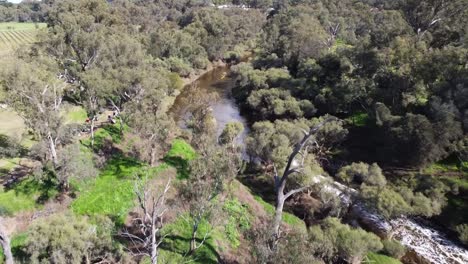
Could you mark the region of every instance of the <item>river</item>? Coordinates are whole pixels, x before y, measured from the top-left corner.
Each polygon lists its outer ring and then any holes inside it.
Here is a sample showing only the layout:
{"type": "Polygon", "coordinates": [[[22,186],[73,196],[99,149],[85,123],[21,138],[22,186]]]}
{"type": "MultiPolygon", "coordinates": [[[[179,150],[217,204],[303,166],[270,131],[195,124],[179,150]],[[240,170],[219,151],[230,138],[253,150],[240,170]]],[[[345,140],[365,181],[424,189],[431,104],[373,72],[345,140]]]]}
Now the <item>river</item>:
{"type": "MultiPolygon", "coordinates": [[[[408,256],[412,256],[412,262],[417,259],[416,263],[451,264],[468,264],[468,250],[451,241],[446,235],[423,222],[415,219],[401,217],[388,222],[378,215],[369,211],[362,205],[358,205],[353,208],[360,217],[361,222],[374,225],[374,229],[379,229],[379,233],[391,233],[393,237],[399,241],[409,249],[408,256]]],[[[218,135],[221,133],[226,123],[234,121],[241,122],[246,128],[242,134],[237,140],[241,145],[248,133],[248,124],[246,118],[240,115],[240,110],[231,96],[231,90],[235,88],[235,80],[230,75],[230,71],[229,66],[220,66],[204,74],[198,78],[196,88],[204,94],[215,93],[219,96],[219,99],[210,103],[213,114],[217,122],[218,135]]],[[[176,99],[171,110],[179,124],[183,127],[183,120],[187,113],[188,103],[193,95],[193,90],[187,86],[176,99]]],[[[341,197],[344,203],[350,204],[352,198],[351,195],[357,191],[337,182],[322,187],[328,192],[332,192],[341,197]]],[[[317,176],[317,183],[325,179],[323,176],[317,176]]]]}
{"type": "MultiPolygon", "coordinates": [[[[219,66],[208,72],[200,76],[196,81],[196,89],[203,94],[213,93],[217,94],[218,99],[211,102],[210,106],[214,117],[216,119],[218,136],[221,134],[223,129],[227,123],[235,121],[240,122],[244,125],[244,130],[240,136],[236,139],[240,146],[243,142],[249,131],[247,120],[240,114],[240,110],[231,95],[231,91],[235,86],[235,79],[230,77],[230,67],[226,65],[224,66],[219,66]]],[[[184,127],[184,118],[187,117],[188,104],[193,96],[193,91],[190,87],[189,83],[177,97],[171,109],[173,115],[180,126],[184,127]]]]}

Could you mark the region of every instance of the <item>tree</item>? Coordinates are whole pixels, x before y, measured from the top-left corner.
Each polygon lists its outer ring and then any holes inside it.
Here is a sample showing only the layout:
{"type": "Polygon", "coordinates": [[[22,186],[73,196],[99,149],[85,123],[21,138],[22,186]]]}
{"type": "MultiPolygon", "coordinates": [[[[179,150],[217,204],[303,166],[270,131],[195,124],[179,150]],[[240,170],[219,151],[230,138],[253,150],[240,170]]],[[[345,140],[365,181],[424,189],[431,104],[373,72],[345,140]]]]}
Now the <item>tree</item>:
{"type": "Polygon", "coordinates": [[[5,257],[5,264],[13,264],[14,262],[13,255],[12,255],[10,239],[7,233],[6,232],[5,227],[3,224],[4,220],[1,216],[0,219],[0,244],[3,250],[3,253],[5,257]]]}
{"type": "Polygon", "coordinates": [[[291,96],[290,92],[282,89],[273,88],[271,89],[263,89],[251,92],[247,100],[249,107],[254,111],[258,113],[258,118],[263,119],[272,120],[280,118],[290,118],[311,117],[316,111],[314,106],[309,100],[297,100],[291,96]]]}
{"type": "Polygon", "coordinates": [[[236,138],[244,131],[244,127],[242,123],[237,121],[233,122],[230,122],[226,124],[219,138],[220,143],[223,144],[227,144],[233,147],[236,145],[235,142],[236,138]]]}
{"type": "Polygon", "coordinates": [[[30,227],[25,247],[25,252],[30,255],[30,259],[31,263],[83,263],[81,262],[89,263],[97,261],[111,261],[113,249],[112,240],[112,231],[113,225],[109,218],[97,218],[91,221],[84,217],[70,215],[58,214],[36,222],[30,227]]]}
{"type": "Polygon", "coordinates": [[[369,185],[382,187],[386,185],[387,181],[380,168],[376,163],[369,165],[365,163],[359,162],[361,163],[353,163],[350,165],[342,167],[339,171],[337,175],[341,180],[349,184],[353,182],[360,184],[364,183],[369,185]]]}
{"type": "MultiPolygon", "coordinates": [[[[268,121],[263,121],[254,123],[248,137],[245,139],[246,150],[252,160],[260,161],[265,166],[269,167],[273,164],[281,168],[286,165],[286,161],[284,157],[291,153],[293,145],[301,140],[303,135],[303,131],[308,129],[324,120],[327,116],[312,119],[311,120],[301,119],[289,121],[287,120],[277,120],[273,123],[268,121]]],[[[327,122],[319,132],[314,136],[317,143],[313,145],[314,155],[319,160],[314,162],[312,157],[310,161],[318,165],[318,162],[326,159],[329,154],[329,150],[344,140],[348,132],[343,126],[343,122],[336,118],[330,118],[330,122],[327,122]]],[[[316,167],[315,171],[322,171],[316,167]]],[[[312,166],[312,163],[307,166],[312,166]]]]}
{"type": "Polygon", "coordinates": [[[188,204],[190,219],[192,227],[192,233],[190,243],[189,255],[191,254],[203,245],[211,231],[203,234],[201,242],[197,244],[199,225],[204,221],[208,221],[213,220],[213,214],[220,204],[216,199],[220,193],[224,190],[224,184],[228,181],[232,180],[237,174],[240,166],[240,156],[237,151],[227,146],[210,145],[198,150],[199,156],[190,162],[190,169],[191,173],[188,179],[182,183],[179,189],[182,198],[188,204]]]}
{"type": "Polygon", "coordinates": [[[134,132],[139,136],[140,140],[134,143],[135,145],[132,150],[138,158],[147,162],[153,167],[165,151],[171,138],[177,133],[177,127],[175,121],[168,114],[167,104],[165,102],[165,96],[169,91],[172,84],[165,77],[168,73],[161,68],[159,78],[155,79],[147,78],[148,83],[152,81],[158,85],[153,89],[145,89],[133,96],[132,100],[126,103],[123,115],[134,132]]]}
{"type": "Polygon", "coordinates": [[[288,68],[295,72],[300,61],[310,58],[318,58],[326,48],[327,40],[327,33],[316,18],[311,13],[313,10],[303,6],[293,7],[294,8],[283,9],[271,19],[267,23],[264,28],[264,32],[261,36],[261,45],[263,54],[269,54],[273,53],[277,55],[288,68]]]}
{"type": "Polygon", "coordinates": [[[152,264],[157,264],[159,255],[159,247],[163,241],[163,237],[161,236],[160,232],[164,224],[164,215],[167,211],[166,200],[166,196],[170,186],[170,179],[167,183],[163,191],[158,195],[154,192],[150,192],[145,179],[140,179],[135,182],[135,194],[137,195],[138,205],[140,210],[138,217],[133,219],[139,229],[139,234],[133,234],[128,231],[123,231],[122,236],[129,239],[138,250],[137,255],[145,255],[150,257],[152,264]],[[142,251],[138,249],[142,247],[142,251]]]}
{"type": "Polygon", "coordinates": [[[390,219],[404,215],[408,215],[412,214],[411,201],[407,200],[399,193],[395,191],[389,187],[382,188],[378,187],[366,186],[362,186],[360,196],[369,207],[370,208],[377,211],[380,215],[387,219],[390,219]]]}
{"type": "Polygon", "coordinates": [[[93,154],[84,152],[80,148],[80,144],[71,144],[66,146],[60,150],[60,156],[58,161],[57,166],[56,172],[60,187],[63,191],[67,191],[69,188],[69,184],[71,179],[79,180],[83,180],[87,178],[93,178],[98,175],[98,171],[93,161],[93,154]]]}
{"type": "Polygon", "coordinates": [[[7,97],[8,102],[23,119],[28,127],[34,131],[43,142],[47,144],[48,152],[48,156],[46,161],[51,160],[55,167],[58,165],[59,159],[57,149],[61,142],[63,123],[61,115],[62,103],[67,84],[62,80],[56,78],[57,70],[55,63],[51,59],[40,56],[38,57],[33,57],[26,61],[20,60],[8,69],[4,76],[6,89],[11,96],[7,97]]]}
{"type": "Polygon", "coordinates": [[[219,145],[215,136],[216,126],[213,126],[211,112],[206,109],[206,106],[200,105],[194,108],[192,112],[192,117],[190,122],[193,133],[193,137],[197,138],[196,144],[198,156],[190,162],[190,177],[179,186],[179,190],[182,198],[189,208],[189,214],[192,227],[189,254],[193,254],[195,250],[201,247],[209,235],[211,231],[207,231],[203,236],[201,243],[197,244],[197,238],[199,226],[202,222],[213,220],[212,215],[219,205],[216,200],[217,196],[223,192],[225,183],[235,178],[240,169],[241,161],[241,157],[238,149],[226,144],[219,145]]]}
{"type": "Polygon", "coordinates": [[[304,172],[304,162],[307,157],[312,138],[324,124],[331,120],[328,119],[312,127],[308,131],[304,131],[304,136],[300,142],[296,143],[291,154],[289,155],[287,163],[281,176],[280,176],[275,166],[274,178],[276,197],[276,204],[273,222],[273,228],[271,245],[274,250],[281,236],[280,233],[280,228],[282,220],[283,209],[285,201],[290,197],[295,194],[303,191],[311,187],[308,185],[299,187],[285,192],[288,179],[294,174],[299,174],[304,172]],[[296,159],[296,155],[300,155],[300,159],[296,159]]]}

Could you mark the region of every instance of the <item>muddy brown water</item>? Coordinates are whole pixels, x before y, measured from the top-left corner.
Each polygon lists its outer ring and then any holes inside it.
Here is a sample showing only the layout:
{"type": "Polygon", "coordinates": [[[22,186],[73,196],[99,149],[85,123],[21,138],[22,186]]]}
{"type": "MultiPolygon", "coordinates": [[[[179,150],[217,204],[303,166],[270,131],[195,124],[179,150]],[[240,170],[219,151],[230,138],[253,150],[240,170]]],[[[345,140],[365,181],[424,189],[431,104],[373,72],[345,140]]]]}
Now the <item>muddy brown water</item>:
{"type": "Polygon", "coordinates": [[[189,105],[192,101],[195,88],[197,93],[206,94],[214,93],[218,96],[217,100],[211,100],[209,105],[216,120],[218,136],[219,136],[227,123],[235,121],[240,122],[244,125],[244,131],[237,139],[238,143],[242,144],[248,132],[247,120],[240,114],[240,110],[231,95],[232,89],[235,89],[236,81],[231,75],[230,66],[227,65],[223,66],[219,66],[201,76],[192,84],[188,84],[177,97],[170,111],[181,127],[185,127],[184,120],[189,116],[188,109],[189,105]],[[196,87],[191,87],[193,85],[196,87]]]}

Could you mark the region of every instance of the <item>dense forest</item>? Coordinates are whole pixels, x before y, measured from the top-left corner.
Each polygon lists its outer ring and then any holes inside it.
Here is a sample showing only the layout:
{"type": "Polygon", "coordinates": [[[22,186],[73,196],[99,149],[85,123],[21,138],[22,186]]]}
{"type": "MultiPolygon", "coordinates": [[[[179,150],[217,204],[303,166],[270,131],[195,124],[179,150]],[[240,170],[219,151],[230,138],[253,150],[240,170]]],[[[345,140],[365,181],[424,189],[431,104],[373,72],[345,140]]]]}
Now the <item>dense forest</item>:
{"type": "Polygon", "coordinates": [[[283,1],[261,0],[206,1],[184,0],[41,0],[13,4],[0,0],[0,21],[10,28],[9,23],[47,23],[45,28],[36,27],[36,40],[0,57],[0,200],[0,263],[384,263],[467,263],[468,255],[468,0],[305,0],[283,1]],[[231,120],[221,127],[214,104],[225,100],[233,102],[245,121],[231,120]],[[223,72],[213,85],[217,90],[203,90],[203,78],[221,68],[223,72]],[[421,237],[417,230],[431,230],[432,236],[421,237]],[[227,83],[231,87],[220,92],[227,83]]]}

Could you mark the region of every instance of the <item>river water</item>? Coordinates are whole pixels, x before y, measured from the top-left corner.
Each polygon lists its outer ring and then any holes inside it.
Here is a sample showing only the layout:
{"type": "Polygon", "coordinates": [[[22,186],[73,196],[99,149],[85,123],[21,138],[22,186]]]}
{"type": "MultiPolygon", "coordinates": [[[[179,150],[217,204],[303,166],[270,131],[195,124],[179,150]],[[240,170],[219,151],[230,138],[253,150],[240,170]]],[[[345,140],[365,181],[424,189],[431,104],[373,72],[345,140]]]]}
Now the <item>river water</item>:
{"type": "MultiPolygon", "coordinates": [[[[399,241],[415,254],[417,255],[420,263],[447,264],[468,264],[468,250],[453,242],[441,232],[431,227],[423,222],[408,218],[399,218],[388,222],[378,215],[369,211],[362,205],[355,205],[355,209],[358,213],[363,221],[366,221],[382,232],[391,233],[393,237],[399,241]]],[[[198,79],[196,89],[203,94],[214,93],[218,95],[219,99],[211,101],[210,105],[213,115],[217,122],[217,130],[219,135],[227,122],[238,121],[244,125],[245,129],[241,136],[237,140],[241,145],[248,133],[248,124],[246,119],[240,114],[240,110],[231,96],[231,90],[235,88],[235,79],[230,77],[230,71],[228,66],[222,66],[206,73],[198,79]]],[[[171,111],[178,121],[181,126],[183,126],[183,121],[187,114],[188,105],[193,97],[193,90],[189,87],[185,87],[181,94],[177,97],[171,111]]],[[[332,192],[341,197],[342,201],[347,204],[351,204],[352,194],[357,191],[337,182],[322,186],[328,192],[332,192]]],[[[317,183],[325,180],[324,176],[317,176],[317,183]]]]}
{"type": "MultiPolygon", "coordinates": [[[[246,119],[241,115],[238,107],[231,95],[231,91],[235,86],[236,80],[230,77],[230,66],[219,66],[199,77],[196,82],[196,88],[198,93],[204,94],[215,93],[217,96],[217,100],[210,101],[210,105],[214,118],[216,119],[218,136],[221,134],[223,129],[227,123],[235,121],[240,122],[244,125],[244,130],[240,136],[236,140],[241,146],[249,131],[246,119]]],[[[193,96],[193,89],[192,90],[189,83],[177,97],[171,110],[171,111],[181,127],[184,127],[184,120],[188,113],[188,104],[190,103],[193,96]]]]}

